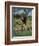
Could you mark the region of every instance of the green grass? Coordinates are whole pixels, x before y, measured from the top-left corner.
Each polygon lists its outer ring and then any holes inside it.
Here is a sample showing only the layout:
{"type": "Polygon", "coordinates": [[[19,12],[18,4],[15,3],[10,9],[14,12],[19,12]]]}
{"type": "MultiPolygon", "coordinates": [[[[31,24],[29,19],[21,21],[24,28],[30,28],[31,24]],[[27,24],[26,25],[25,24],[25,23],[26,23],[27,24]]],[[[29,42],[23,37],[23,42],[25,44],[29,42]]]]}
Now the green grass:
{"type": "Polygon", "coordinates": [[[22,32],[18,32],[17,31],[16,36],[32,36],[32,32],[30,31],[24,31],[22,32]]]}

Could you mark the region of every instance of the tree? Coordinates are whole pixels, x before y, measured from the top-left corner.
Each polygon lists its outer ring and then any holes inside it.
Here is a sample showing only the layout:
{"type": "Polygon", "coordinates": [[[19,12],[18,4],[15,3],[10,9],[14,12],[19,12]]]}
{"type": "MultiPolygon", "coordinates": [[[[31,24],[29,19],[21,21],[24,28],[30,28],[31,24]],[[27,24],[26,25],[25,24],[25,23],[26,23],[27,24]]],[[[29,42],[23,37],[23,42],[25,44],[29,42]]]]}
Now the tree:
{"type": "Polygon", "coordinates": [[[21,20],[22,20],[24,24],[26,24],[28,15],[28,9],[23,9],[24,11],[24,13],[21,13],[21,20]]]}
{"type": "Polygon", "coordinates": [[[28,12],[28,9],[24,9],[25,14],[24,19],[27,23],[28,12]]]}

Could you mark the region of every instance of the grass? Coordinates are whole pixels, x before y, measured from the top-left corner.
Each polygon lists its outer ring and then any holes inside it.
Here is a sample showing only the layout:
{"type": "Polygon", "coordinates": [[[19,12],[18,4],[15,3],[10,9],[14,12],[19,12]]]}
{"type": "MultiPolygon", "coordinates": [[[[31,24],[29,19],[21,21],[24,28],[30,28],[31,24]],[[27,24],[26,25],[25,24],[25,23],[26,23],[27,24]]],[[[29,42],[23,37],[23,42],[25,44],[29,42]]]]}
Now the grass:
{"type": "Polygon", "coordinates": [[[21,32],[17,32],[16,35],[17,36],[31,36],[32,34],[32,32],[30,31],[25,31],[21,32]]]}

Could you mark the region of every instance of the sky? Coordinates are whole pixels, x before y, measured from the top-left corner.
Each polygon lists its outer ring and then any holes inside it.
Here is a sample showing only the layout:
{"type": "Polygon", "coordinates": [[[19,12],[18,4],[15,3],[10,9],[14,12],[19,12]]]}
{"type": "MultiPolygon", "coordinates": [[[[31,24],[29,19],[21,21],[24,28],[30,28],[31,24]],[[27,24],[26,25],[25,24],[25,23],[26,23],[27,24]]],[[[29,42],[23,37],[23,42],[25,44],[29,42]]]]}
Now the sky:
{"type": "Polygon", "coordinates": [[[28,16],[30,16],[31,15],[32,17],[32,8],[19,8],[14,7],[13,9],[12,7],[12,14],[16,14],[14,15],[18,14],[19,14],[19,15],[23,13],[26,14],[28,11],[28,16]],[[23,10],[25,9],[25,11],[23,10]]]}

